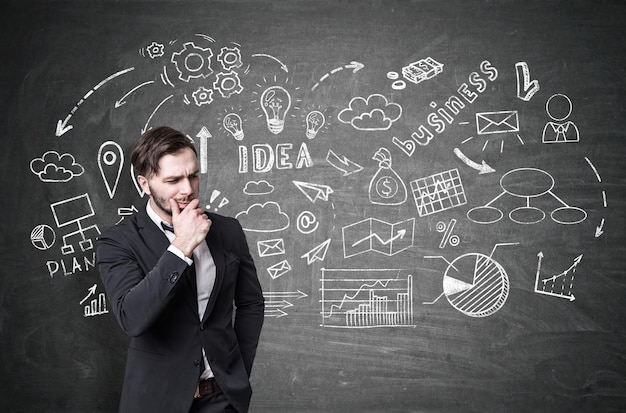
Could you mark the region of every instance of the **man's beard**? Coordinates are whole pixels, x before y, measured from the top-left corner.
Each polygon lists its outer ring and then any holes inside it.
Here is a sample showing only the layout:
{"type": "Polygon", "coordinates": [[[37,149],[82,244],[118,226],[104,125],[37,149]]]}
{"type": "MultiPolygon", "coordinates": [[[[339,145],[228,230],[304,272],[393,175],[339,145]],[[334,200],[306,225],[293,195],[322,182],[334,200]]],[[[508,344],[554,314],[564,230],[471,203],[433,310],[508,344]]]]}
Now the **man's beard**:
{"type": "Polygon", "coordinates": [[[162,198],[155,194],[151,191],[152,195],[152,199],[154,204],[159,210],[163,212],[168,216],[172,217],[172,212],[170,204],[168,199],[162,198]]]}
{"type": "MultiPolygon", "coordinates": [[[[163,212],[168,216],[172,217],[172,212],[170,202],[168,198],[162,197],[150,187],[150,191],[152,199],[154,204],[159,210],[163,212]]],[[[176,200],[179,202],[189,202],[194,198],[188,197],[181,200],[176,200]]]]}

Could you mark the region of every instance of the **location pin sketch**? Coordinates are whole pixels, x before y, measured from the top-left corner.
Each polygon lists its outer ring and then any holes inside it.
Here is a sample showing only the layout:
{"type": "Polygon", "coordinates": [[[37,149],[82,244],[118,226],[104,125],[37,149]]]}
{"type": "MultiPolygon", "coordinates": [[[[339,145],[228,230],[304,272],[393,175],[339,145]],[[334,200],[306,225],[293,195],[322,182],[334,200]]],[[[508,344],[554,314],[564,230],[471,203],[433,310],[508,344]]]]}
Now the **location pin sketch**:
{"type": "Polygon", "coordinates": [[[115,194],[121,173],[124,160],[124,155],[120,145],[112,141],[105,141],[100,147],[98,153],[98,166],[105,184],[109,196],[112,200],[115,194]]]}

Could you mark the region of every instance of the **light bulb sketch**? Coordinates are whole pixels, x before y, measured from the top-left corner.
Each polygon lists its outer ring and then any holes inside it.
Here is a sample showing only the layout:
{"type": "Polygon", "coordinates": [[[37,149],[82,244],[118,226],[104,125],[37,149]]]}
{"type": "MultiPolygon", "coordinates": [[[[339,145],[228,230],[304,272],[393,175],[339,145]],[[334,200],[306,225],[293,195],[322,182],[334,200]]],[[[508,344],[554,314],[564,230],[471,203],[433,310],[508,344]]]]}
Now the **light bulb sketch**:
{"type": "Polygon", "coordinates": [[[324,126],[325,120],[325,116],[319,111],[315,110],[308,113],[306,117],[306,135],[309,140],[315,138],[320,129],[324,126]]]}
{"type": "Polygon", "coordinates": [[[224,117],[223,122],[224,127],[235,139],[239,141],[244,138],[243,125],[242,120],[240,116],[234,113],[229,113],[224,117]]]}
{"type": "Polygon", "coordinates": [[[260,101],[262,110],[263,110],[266,118],[268,129],[274,134],[279,134],[284,129],[285,117],[291,106],[291,97],[285,89],[279,86],[272,86],[265,90],[261,96],[260,101]]]}

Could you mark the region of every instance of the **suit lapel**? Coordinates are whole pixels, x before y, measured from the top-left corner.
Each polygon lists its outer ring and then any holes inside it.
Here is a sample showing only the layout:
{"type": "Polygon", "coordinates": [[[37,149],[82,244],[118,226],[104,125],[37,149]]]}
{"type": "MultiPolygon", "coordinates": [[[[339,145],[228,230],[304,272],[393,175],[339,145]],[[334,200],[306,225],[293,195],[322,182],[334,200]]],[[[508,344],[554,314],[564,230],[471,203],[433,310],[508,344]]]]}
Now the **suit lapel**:
{"type": "MultiPolygon", "coordinates": [[[[142,209],[135,215],[139,233],[142,238],[144,244],[151,253],[151,257],[147,260],[146,269],[148,271],[153,268],[170,244],[168,239],[161,229],[157,227],[147,214],[146,209],[142,209]]],[[[181,281],[184,283],[185,299],[197,314],[197,291],[195,277],[195,271],[193,266],[187,268],[181,281]]]]}
{"type": "Polygon", "coordinates": [[[213,308],[218,294],[224,280],[225,270],[225,264],[224,253],[221,233],[219,232],[219,228],[212,226],[207,237],[206,241],[214,261],[216,268],[216,276],[215,283],[213,288],[203,316],[203,322],[207,319],[213,308]]]}
{"type": "Polygon", "coordinates": [[[142,238],[144,244],[148,250],[152,253],[152,257],[150,257],[151,262],[148,262],[149,269],[153,268],[157,262],[169,245],[168,239],[149,217],[145,209],[141,209],[136,216],[136,220],[139,234],[142,238]]]}

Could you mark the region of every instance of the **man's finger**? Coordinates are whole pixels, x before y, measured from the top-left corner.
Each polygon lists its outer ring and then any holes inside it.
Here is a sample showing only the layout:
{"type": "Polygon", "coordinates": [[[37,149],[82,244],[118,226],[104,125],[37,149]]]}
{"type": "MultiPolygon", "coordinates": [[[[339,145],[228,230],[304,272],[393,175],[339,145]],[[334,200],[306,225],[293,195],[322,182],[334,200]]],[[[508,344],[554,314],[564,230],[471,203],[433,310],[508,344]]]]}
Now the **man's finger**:
{"type": "Polygon", "coordinates": [[[176,201],[172,198],[170,198],[169,201],[171,208],[172,214],[172,218],[173,218],[177,217],[180,213],[180,210],[178,205],[176,201]]]}

